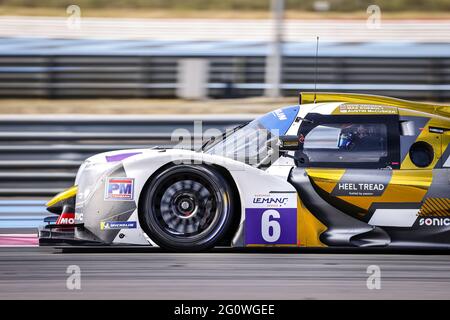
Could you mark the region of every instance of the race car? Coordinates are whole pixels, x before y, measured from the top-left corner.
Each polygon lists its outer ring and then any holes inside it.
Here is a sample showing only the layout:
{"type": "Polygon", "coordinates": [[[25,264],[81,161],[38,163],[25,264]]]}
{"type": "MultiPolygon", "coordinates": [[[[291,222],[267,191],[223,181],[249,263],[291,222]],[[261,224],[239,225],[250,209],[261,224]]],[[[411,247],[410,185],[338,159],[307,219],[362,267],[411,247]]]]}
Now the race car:
{"type": "Polygon", "coordinates": [[[172,251],[203,251],[217,246],[250,247],[450,248],[450,106],[421,103],[370,95],[328,93],[302,93],[298,105],[281,108],[206,140],[199,149],[157,148],[125,150],[102,153],[89,158],[80,167],[73,187],[55,196],[47,205],[48,210],[57,215],[38,231],[41,245],[73,244],[92,245],[142,245],[159,247],[172,251]]]}

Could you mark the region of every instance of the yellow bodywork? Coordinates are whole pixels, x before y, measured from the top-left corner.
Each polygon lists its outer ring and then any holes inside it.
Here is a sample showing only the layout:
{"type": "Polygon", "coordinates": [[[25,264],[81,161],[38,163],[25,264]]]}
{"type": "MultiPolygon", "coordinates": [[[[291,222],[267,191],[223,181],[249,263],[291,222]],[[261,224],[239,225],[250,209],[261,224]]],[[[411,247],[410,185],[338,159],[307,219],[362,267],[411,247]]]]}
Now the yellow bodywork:
{"type": "Polygon", "coordinates": [[[419,211],[418,216],[423,217],[450,217],[450,210],[449,212],[450,204],[450,199],[446,198],[429,198],[424,201],[422,206],[419,211]]]}
{"type": "Polygon", "coordinates": [[[374,104],[391,106],[413,110],[424,112],[446,117],[450,117],[450,106],[426,103],[422,103],[387,97],[382,96],[358,94],[336,93],[320,93],[306,92],[301,94],[300,102],[303,104],[318,102],[340,102],[357,103],[374,104]]]}
{"type": "Polygon", "coordinates": [[[344,169],[333,169],[311,168],[307,168],[306,171],[309,177],[313,179],[314,181],[320,188],[328,193],[331,193],[335,187],[338,181],[340,181],[346,170],[344,169]]]}
{"type": "Polygon", "coordinates": [[[432,175],[431,171],[425,170],[394,170],[392,173],[392,177],[384,192],[381,196],[362,196],[360,197],[344,196],[337,197],[345,201],[365,210],[368,210],[373,203],[396,203],[421,202],[425,195],[432,181],[432,175]]]}
{"type": "MultiPolygon", "coordinates": [[[[421,168],[422,170],[427,169],[432,170],[440,159],[444,150],[442,148],[442,135],[428,131],[431,125],[432,127],[435,122],[432,118],[424,128],[416,140],[416,142],[422,141],[427,143],[432,146],[434,153],[433,161],[427,167],[421,168]]],[[[410,157],[409,152],[401,164],[401,169],[417,169],[417,168],[412,161],[410,157]]]]}
{"type": "Polygon", "coordinates": [[[323,232],[327,230],[327,227],[318,220],[304,205],[300,198],[298,198],[297,211],[297,237],[298,245],[304,247],[325,247],[327,246],[320,241],[320,236],[323,232]]]}
{"type": "Polygon", "coordinates": [[[77,186],[73,186],[68,189],[59,193],[52,198],[52,199],[47,202],[46,207],[50,207],[58,203],[59,202],[70,198],[76,196],[77,191],[78,187],[77,186]]]}
{"type": "MultiPolygon", "coordinates": [[[[362,196],[358,197],[348,196],[337,196],[337,198],[352,204],[362,209],[362,212],[368,210],[372,204],[376,202],[380,203],[411,202],[421,202],[428,190],[432,182],[432,172],[429,170],[393,170],[391,179],[388,184],[385,191],[382,196],[362,196]]],[[[341,179],[345,172],[345,169],[332,169],[310,168],[306,170],[309,176],[319,188],[331,194],[333,190],[341,179]]]]}

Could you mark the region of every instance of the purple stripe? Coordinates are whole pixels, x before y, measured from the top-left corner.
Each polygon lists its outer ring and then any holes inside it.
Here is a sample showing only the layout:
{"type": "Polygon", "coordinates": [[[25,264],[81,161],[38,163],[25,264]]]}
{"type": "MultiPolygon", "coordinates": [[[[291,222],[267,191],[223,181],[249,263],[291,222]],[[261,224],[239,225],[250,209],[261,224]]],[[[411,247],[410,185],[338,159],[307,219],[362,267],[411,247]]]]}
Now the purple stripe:
{"type": "Polygon", "coordinates": [[[124,153],[110,156],[106,156],[106,158],[107,162],[114,162],[121,161],[129,157],[139,154],[141,154],[141,152],[132,152],[128,153],[124,153]]]}

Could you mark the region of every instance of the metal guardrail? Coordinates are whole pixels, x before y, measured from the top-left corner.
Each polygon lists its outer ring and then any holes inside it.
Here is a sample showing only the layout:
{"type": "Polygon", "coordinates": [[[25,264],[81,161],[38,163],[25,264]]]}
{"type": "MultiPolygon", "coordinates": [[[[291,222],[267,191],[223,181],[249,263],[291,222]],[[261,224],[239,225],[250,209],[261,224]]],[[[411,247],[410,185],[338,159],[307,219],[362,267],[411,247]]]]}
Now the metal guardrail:
{"type": "Polygon", "coordinates": [[[94,154],[107,151],[121,149],[152,147],[156,145],[165,146],[172,146],[178,142],[171,139],[171,134],[174,129],[179,128],[194,132],[194,121],[201,121],[203,129],[215,128],[222,130],[253,119],[250,114],[240,116],[228,116],[224,118],[215,116],[141,116],[137,117],[123,116],[105,116],[85,117],[54,116],[50,118],[39,116],[34,117],[4,116],[0,117],[0,197],[48,197],[72,185],[78,168],[82,161],[94,154]]]}
{"type": "MultiPolygon", "coordinates": [[[[179,59],[198,57],[209,61],[208,95],[213,98],[258,96],[264,93],[267,43],[255,42],[182,42],[132,41],[56,40],[46,39],[38,40],[0,39],[0,97],[59,98],[120,97],[146,98],[151,97],[176,97],[179,59]]],[[[448,43],[419,43],[415,44],[393,43],[366,43],[334,44],[324,43],[321,48],[319,62],[318,89],[326,91],[359,92],[394,96],[409,99],[450,100],[450,60],[448,43]]],[[[291,96],[302,90],[311,90],[314,80],[314,48],[306,44],[285,43],[285,55],[282,71],[282,91],[284,95],[291,96]]]]}
{"type": "Polygon", "coordinates": [[[45,208],[45,200],[16,200],[4,199],[0,201],[0,232],[3,230],[35,230],[35,228],[42,224],[45,217],[49,215],[45,208]]]}

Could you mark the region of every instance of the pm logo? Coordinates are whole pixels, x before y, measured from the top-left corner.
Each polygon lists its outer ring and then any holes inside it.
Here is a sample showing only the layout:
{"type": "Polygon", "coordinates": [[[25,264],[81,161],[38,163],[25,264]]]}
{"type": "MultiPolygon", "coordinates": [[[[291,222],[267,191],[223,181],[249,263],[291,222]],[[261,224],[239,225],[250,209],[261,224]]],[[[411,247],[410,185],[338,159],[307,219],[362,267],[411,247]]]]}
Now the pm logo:
{"type": "Polygon", "coordinates": [[[115,200],[130,201],[134,199],[134,179],[130,178],[109,178],[105,186],[105,200],[115,200]]]}

